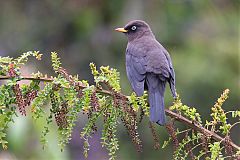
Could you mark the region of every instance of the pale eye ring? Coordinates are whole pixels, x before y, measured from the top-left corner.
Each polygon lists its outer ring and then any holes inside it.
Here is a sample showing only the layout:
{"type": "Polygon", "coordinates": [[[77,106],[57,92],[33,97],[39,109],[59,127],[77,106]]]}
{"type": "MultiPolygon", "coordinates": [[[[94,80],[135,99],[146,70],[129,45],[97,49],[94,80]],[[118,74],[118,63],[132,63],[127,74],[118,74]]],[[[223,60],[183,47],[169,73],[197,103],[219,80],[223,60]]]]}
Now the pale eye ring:
{"type": "Polygon", "coordinates": [[[132,26],[131,29],[132,31],[133,29],[133,31],[137,29],[137,27],[136,26],[132,26]]]}

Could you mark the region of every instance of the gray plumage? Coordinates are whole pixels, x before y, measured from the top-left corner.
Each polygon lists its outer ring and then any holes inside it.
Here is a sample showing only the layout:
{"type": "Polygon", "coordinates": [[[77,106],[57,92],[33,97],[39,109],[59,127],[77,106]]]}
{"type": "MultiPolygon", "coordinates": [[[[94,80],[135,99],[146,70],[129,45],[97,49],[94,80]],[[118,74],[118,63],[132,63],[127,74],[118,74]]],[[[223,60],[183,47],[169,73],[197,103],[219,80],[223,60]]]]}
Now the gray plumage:
{"type": "Polygon", "coordinates": [[[150,120],[159,124],[163,126],[166,122],[164,108],[164,95],[166,82],[168,82],[170,86],[171,91],[174,98],[176,98],[175,83],[175,75],[173,67],[170,56],[166,49],[156,40],[148,24],[143,21],[136,20],[130,22],[123,28],[117,30],[125,33],[128,39],[128,43],[126,51],[126,69],[128,78],[134,91],[136,92],[137,96],[143,95],[144,89],[148,89],[148,93],[150,108],[150,120]]]}

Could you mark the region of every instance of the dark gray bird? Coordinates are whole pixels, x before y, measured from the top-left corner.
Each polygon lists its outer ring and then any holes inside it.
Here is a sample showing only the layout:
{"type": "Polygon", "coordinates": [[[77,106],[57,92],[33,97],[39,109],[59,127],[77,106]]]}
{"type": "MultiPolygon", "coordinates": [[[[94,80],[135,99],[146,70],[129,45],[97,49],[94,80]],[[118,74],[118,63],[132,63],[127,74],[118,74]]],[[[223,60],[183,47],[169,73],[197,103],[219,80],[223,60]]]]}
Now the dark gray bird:
{"type": "Polygon", "coordinates": [[[146,22],[139,20],[135,20],[130,22],[123,28],[118,28],[114,30],[125,33],[128,39],[128,42],[126,52],[126,69],[128,78],[134,91],[136,92],[137,96],[142,96],[144,92],[144,88],[148,90],[148,94],[150,106],[150,120],[159,124],[160,125],[165,125],[166,121],[164,109],[164,95],[166,82],[168,82],[170,86],[171,91],[174,98],[176,98],[175,81],[175,75],[173,67],[170,56],[166,49],[156,40],[149,26],[146,22]]]}

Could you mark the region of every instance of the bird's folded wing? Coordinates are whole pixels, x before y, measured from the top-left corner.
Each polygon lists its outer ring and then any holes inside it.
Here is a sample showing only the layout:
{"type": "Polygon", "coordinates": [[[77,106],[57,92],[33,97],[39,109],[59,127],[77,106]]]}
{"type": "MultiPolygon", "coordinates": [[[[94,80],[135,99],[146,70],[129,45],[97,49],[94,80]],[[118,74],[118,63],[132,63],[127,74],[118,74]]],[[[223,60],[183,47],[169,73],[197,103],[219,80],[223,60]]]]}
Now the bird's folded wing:
{"type": "Polygon", "coordinates": [[[171,74],[169,82],[172,94],[175,99],[177,95],[176,96],[177,92],[176,94],[175,83],[175,74],[171,59],[169,54],[165,48],[163,51],[163,52],[167,59],[170,70],[170,76],[171,74]]]}
{"type": "Polygon", "coordinates": [[[126,67],[127,75],[133,89],[139,97],[140,96],[143,94],[144,90],[144,85],[146,69],[145,65],[146,63],[144,59],[144,57],[138,56],[139,57],[134,56],[131,54],[126,54],[126,67]]]}
{"type": "Polygon", "coordinates": [[[171,78],[172,76],[174,80],[175,78],[175,74],[172,63],[170,56],[166,49],[164,49],[163,52],[167,59],[170,70],[171,78]]]}

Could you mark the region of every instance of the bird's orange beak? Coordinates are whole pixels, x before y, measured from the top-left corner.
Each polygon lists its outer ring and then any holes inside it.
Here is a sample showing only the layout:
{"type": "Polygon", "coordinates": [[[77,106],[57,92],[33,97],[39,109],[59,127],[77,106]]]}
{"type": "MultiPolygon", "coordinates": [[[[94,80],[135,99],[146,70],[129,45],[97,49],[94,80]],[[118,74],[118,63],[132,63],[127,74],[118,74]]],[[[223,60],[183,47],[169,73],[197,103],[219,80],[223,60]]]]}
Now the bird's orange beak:
{"type": "Polygon", "coordinates": [[[123,28],[117,28],[114,30],[120,32],[125,33],[129,31],[127,30],[126,30],[123,28]]]}

